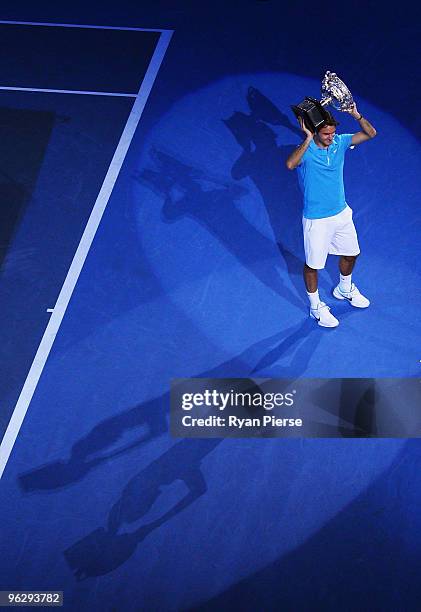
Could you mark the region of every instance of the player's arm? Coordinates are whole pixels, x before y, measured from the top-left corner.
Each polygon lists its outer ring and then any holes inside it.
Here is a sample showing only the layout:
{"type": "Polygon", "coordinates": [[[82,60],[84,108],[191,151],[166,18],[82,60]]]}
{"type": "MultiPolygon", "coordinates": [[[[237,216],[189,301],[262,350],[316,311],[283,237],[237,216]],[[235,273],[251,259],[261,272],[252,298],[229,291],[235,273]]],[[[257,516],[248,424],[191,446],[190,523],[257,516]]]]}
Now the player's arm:
{"type": "Polygon", "coordinates": [[[357,145],[362,143],[375,137],[377,132],[367,119],[363,117],[361,113],[357,109],[355,102],[349,112],[354,119],[355,119],[359,122],[361,130],[353,135],[352,138],[351,145],[357,145]]]}
{"type": "Polygon", "coordinates": [[[289,170],[293,170],[299,165],[304,154],[307,150],[313,138],[313,133],[308,129],[303,121],[300,116],[298,120],[302,129],[306,136],[305,140],[290,154],[286,161],[286,165],[289,170]]]}

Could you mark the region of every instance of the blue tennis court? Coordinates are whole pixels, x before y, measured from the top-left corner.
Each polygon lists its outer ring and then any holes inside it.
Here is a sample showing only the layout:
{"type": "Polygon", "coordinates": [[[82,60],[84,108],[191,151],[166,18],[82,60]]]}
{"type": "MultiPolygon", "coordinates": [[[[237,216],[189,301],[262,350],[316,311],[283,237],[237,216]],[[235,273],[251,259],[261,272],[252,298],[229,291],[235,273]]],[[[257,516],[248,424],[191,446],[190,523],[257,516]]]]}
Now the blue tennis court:
{"type": "MultiPolygon", "coordinates": [[[[176,378],[418,378],[421,366],[419,165],[421,160],[419,119],[413,102],[418,95],[419,46],[415,14],[368,14],[366,28],[357,27],[348,7],[335,6],[325,15],[308,6],[306,23],[298,8],[256,0],[242,6],[181,2],[176,10],[164,3],[125,10],[126,6],[31,9],[0,12],[0,35],[5,52],[0,59],[0,192],[2,203],[0,235],[0,348],[1,590],[62,591],[65,610],[416,610],[420,599],[419,478],[420,442],[416,439],[374,439],[369,430],[363,439],[176,439],[169,435],[170,382],[176,378]],[[378,131],[376,138],[347,152],[345,175],[346,199],[352,208],[362,251],[353,276],[372,304],[364,311],[336,302],[330,293],[339,276],[333,255],[320,276],[320,294],[341,322],[336,330],[321,329],[310,318],[303,284],[302,199],[295,172],[287,171],[284,160],[303,137],[290,107],[308,95],[318,97],[324,70],[335,70],[349,85],[361,109],[378,131]],[[402,48],[398,59],[390,39],[402,48]]],[[[356,131],[354,119],[337,111],[340,134],[356,131]]],[[[398,421],[401,394],[393,407],[398,421]]]]}

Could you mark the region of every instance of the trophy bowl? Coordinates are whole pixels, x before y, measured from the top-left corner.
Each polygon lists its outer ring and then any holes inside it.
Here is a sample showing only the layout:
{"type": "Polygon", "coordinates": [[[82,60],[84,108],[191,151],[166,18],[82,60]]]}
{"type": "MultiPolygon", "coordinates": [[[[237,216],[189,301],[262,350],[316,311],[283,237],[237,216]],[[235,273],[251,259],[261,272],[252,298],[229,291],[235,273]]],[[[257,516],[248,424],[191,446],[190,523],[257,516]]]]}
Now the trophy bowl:
{"type": "Polygon", "coordinates": [[[337,110],[344,112],[351,110],[354,103],[353,97],[350,91],[343,81],[334,72],[327,71],[322,81],[321,89],[322,95],[321,104],[324,105],[330,104],[337,110]]]}

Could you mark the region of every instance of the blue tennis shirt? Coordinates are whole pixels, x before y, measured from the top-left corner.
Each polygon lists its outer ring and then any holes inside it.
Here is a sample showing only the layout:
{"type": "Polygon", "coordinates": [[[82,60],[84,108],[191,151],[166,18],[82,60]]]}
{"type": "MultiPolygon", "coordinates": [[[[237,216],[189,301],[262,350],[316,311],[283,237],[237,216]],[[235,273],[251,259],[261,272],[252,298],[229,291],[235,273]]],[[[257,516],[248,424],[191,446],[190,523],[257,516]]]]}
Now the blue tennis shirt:
{"type": "Polygon", "coordinates": [[[345,153],[351,144],[353,134],[335,134],[332,144],[326,149],[319,148],[313,139],[302,158],[301,163],[298,167],[299,184],[303,192],[304,200],[304,206],[303,217],[310,219],[315,219],[329,217],[340,213],[347,205],[345,197],[343,178],[343,169],[345,153]]]}

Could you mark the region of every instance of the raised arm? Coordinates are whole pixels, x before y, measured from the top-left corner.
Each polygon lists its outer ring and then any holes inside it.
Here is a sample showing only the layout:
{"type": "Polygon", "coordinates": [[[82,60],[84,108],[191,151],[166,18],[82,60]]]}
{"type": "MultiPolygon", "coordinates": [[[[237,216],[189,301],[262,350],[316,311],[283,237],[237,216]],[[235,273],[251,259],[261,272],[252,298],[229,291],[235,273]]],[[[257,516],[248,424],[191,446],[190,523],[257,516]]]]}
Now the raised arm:
{"type": "Polygon", "coordinates": [[[305,133],[306,137],[304,141],[290,154],[286,161],[286,165],[289,170],[295,169],[301,162],[301,160],[305,152],[308,148],[313,138],[313,134],[305,125],[301,117],[298,120],[300,124],[301,130],[305,133]]]}
{"type": "Polygon", "coordinates": [[[357,109],[355,102],[353,107],[348,111],[354,119],[355,119],[359,122],[361,130],[354,134],[353,133],[351,144],[356,145],[371,139],[375,137],[377,133],[375,128],[371,125],[367,119],[363,117],[361,113],[357,109]]]}

